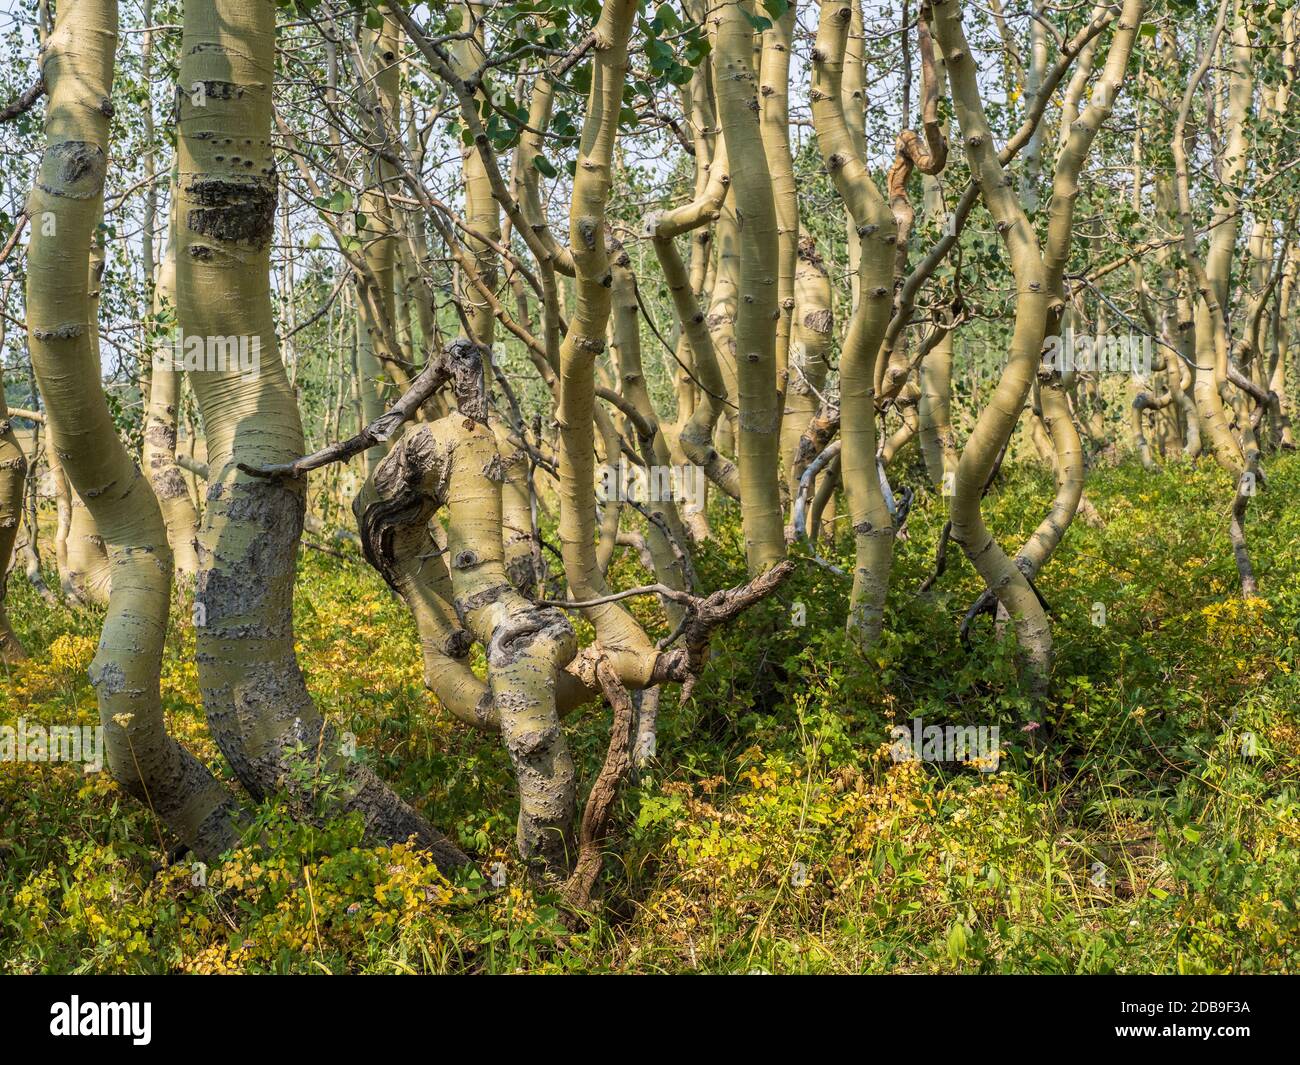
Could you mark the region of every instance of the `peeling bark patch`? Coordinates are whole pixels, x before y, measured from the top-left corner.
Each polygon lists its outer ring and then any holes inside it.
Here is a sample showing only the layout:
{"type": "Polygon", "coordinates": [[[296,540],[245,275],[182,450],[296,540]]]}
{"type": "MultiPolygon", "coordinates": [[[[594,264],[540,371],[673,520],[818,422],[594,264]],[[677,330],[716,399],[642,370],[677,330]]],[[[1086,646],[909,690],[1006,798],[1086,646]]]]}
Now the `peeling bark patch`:
{"type": "MultiPolygon", "coordinates": [[[[187,214],[187,227],[194,232],[223,241],[245,243],[259,250],[268,246],[272,237],[277,194],[276,180],[272,177],[267,179],[236,181],[220,179],[195,180],[184,190],[194,204],[187,214]]],[[[191,248],[192,257],[197,248],[191,248]]]]}
{"type": "MultiPolygon", "coordinates": [[[[508,737],[505,742],[508,752],[516,762],[525,762],[547,752],[547,749],[559,739],[559,731],[557,727],[550,727],[545,729],[529,730],[508,737]]],[[[497,701],[508,701],[519,693],[504,692],[497,701]]],[[[526,700],[519,696],[519,701],[526,707],[526,700]]]]}
{"type": "Polygon", "coordinates": [[[455,604],[458,614],[464,614],[472,612],[497,601],[501,596],[510,592],[512,587],[508,584],[497,584],[464,598],[457,600],[455,604]]]}
{"type": "Polygon", "coordinates": [[[241,86],[231,82],[219,80],[205,80],[201,82],[204,100],[221,100],[226,101],[237,100],[244,95],[245,89],[241,86]]]}
{"type": "Polygon", "coordinates": [[[77,338],[85,334],[85,326],[80,323],[66,323],[47,330],[32,328],[32,335],[37,339],[43,341],[68,340],[77,338]]]}
{"type": "Polygon", "coordinates": [[[446,638],[443,649],[444,654],[453,659],[464,659],[470,652],[474,642],[471,634],[465,630],[461,629],[452,633],[446,638]]]}
{"type": "Polygon", "coordinates": [[[804,318],[803,323],[806,328],[819,334],[830,334],[833,320],[832,313],[828,308],[807,313],[804,318]]]}
{"type": "Polygon", "coordinates": [[[81,141],[64,141],[49,145],[42,156],[40,172],[36,185],[41,191],[53,196],[77,200],[89,200],[101,194],[106,170],[106,155],[99,145],[81,141]]]}
{"type": "Polygon", "coordinates": [[[126,677],[122,668],[115,663],[110,662],[97,670],[92,666],[88,671],[88,676],[92,685],[100,696],[108,696],[116,694],[124,690],[126,685],[126,677]]]}
{"type": "Polygon", "coordinates": [[[489,480],[496,483],[503,483],[506,478],[506,474],[505,465],[499,453],[495,453],[484,467],[482,471],[483,476],[489,480]]]}
{"type": "Polygon", "coordinates": [[[188,487],[178,467],[171,465],[154,474],[151,480],[151,485],[160,499],[169,500],[180,498],[188,495],[188,487]]]}

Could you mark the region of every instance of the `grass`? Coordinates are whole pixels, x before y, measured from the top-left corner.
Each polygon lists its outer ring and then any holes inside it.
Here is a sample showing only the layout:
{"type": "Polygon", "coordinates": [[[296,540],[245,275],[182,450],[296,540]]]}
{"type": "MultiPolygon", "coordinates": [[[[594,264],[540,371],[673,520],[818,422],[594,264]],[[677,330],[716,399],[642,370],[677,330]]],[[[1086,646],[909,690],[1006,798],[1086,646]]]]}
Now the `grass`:
{"type": "MultiPolygon", "coordinates": [[[[263,803],[246,847],[212,870],[166,863],[151,816],[101,775],[65,765],[0,762],[0,971],[9,972],[672,972],[1292,972],[1300,970],[1300,680],[1300,510],[1300,458],[1286,455],[1269,466],[1269,488],[1253,501],[1248,526],[1264,599],[1242,601],[1226,541],[1227,484],[1209,462],[1150,474],[1131,464],[1095,470],[1087,489],[1101,523],[1076,523],[1038,583],[1054,615],[1053,700],[1039,729],[1028,731],[1010,649],[985,618],[967,654],[955,630],[979,586],[966,561],[954,557],[931,597],[917,598],[944,518],[939,501],[922,494],[899,543],[884,640],[866,659],[851,653],[841,633],[848,591],[842,579],[812,565],[718,638],[711,664],[689,705],[665,694],[657,765],[622,794],[602,888],[607,905],[589,930],[568,932],[552,899],[531,887],[513,858],[513,784],[501,744],[456,724],[422,688],[417,638],[407,613],[361,560],[304,553],[296,605],[299,654],[317,702],[396,788],[479,858],[480,872],[451,885],[407,847],[365,847],[354,822],[297,826],[263,803]],[[951,763],[894,762],[889,729],[919,716],[928,724],[998,726],[1002,755],[997,773],[951,763]]],[[[95,723],[98,711],[86,675],[99,624],[94,612],[48,611],[16,577],[10,610],[34,660],[0,684],[0,722],[95,723]]],[[[175,611],[162,689],[174,732],[228,780],[202,719],[187,610],[175,611]]],[[[1022,539],[1045,511],[1052,487],[1041,471],[1009,470],[986,503],[991,524],[1005,545],[1022,539]]],[[[721,514],[697,565],[709,588],[743,580],[743,553],[735,515],[721,514]]],[[[568,724],[569,740],[589,782],[603,754],[609,713],[591,709],[568,724]]],[[[628,552],[612,577],[619,585],[645,580],[628,552]]],[[[639,599],[633,609],[661,633],[659,608],[639,599]]]]}

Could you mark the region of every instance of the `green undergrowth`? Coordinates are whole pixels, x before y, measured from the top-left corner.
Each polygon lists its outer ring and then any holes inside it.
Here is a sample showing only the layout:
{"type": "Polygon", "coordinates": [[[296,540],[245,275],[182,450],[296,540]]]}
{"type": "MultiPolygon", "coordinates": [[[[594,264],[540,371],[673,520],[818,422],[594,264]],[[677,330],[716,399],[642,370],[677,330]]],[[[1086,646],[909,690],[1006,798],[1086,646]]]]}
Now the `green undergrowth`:
{"type": "MultiPolygon", "coordinates": [[[[210,870],[199,869],[107,775],[64,764],[0,762],[0,972],[346,972],[509,971],[722,972],[1275,972],[1300,970],[1300,680],[1300,508],[1300,459],[1287,455],[1268,465],[1269,485],[1252,503],[1247,526],[1263,599],[1242,601],[1225,531],[1231,489],[1210,462],[1149,473],[1132,464],[1099,469],[1088,478],[1089,521],[1079,519],[1037,583],[1055,619],[1051,705],[1033,714],[1017,685],[1013,652],[986,616],[964,650],[957,627],[980,586],[956,547],[932,593],[919,597],[944,520],[942,501],[921,489],[898,548],[883,640],[863,657],[843,637],[848,581],[810,560],[773,596],[716,637],[711,662],[688,704],[665,692],[656,762],[621,794],[601,887],[605,906],[587,929],[569,930],[553,897],[530,884],[513,856],[513,778],[499,741],[458,724],[422,688],[418,644],[408,613],[357,555],[303,554],[296,606],[299,655],[316,701],[384,778],[476,857],[477,871],[451,884],[407,846],[369,847],[348,818],[310,827],[287,821],[273,800],[254,808],[246,845],[210,870]],[[919,718],[923,724],[998,727],[998,767],[894,760],[890,727],[919,718]]],[[[15,576],[9,606],[33,662],[0,678],[0,723],[94,724],[98,716],[86,673],[99,629],[95,611],[50,610],[15,576]]],[[[231,778],[203,724],[187,607],[179,607],[168,642],[162,688],[173,732],[225,779],[231,778]]],[[[985,503],[990,525],[1006,546],[1020,542],[1047,510],[1050,477],[1008,468],[985,503]]],[[[715,536],[696,561],[708,589],[745,580],[738,516],[723,507],[712,514],[715,536]]],[[[592,707],[567,722],[570,744],[588,782],[603,759],[610,715],[592,707]]],[[[621,553],[610,578],[618,588],[647,581],[632,552],[621,553]]],[[[631,607],[660,636],[666,631],[659,606],[644,598],[631,607]]],[[[851,566],[849,542],[818,548],[830,563],[851,566]]]]}

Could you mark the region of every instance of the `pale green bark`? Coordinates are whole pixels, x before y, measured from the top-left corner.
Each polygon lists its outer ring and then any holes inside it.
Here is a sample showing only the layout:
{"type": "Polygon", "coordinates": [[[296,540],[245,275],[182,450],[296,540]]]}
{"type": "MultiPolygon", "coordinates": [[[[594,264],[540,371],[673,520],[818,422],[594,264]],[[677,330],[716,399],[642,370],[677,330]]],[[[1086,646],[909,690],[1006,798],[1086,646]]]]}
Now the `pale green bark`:
{"type": "Polygon", "coordinates": [[[361,812],[371,837],[401,840],[413,836],[446,868],[462,863],[464,856],[345,750],[335,729],[323,720],[308,693],[294,653],[292,617],[293,579],[304,510],[302,481],[252,476],[244,470],[289,462],[303,454],[303,434],[296,400],[277,351],[269,281],[269,254],[277,192],[270,140],[276,9],[256,0],[188,0],[184,11],[178,151],[177,307],[183,332],[193,336],[246,336],[260,345],[260,364],[255,375],[210,369],[190,375],[206,429],[210,476],[196,597],[206,619],[197,634],[200,685],[211,732],[242,782],[259,800],[284,791],[295,816],[319,817],[322,790],[341,808],[361,812]],[[323,790],[323,776],[335,783],[323,790]]]}
{"type": "Polygon", "coordinates": [[[772,180],[760,130],[753,57],[752,1],[744,0],[717,10],[715,85],[720,121],[726,133],[740,245],[735,326],[735,365],[738,407],[736,451],[741,483],[741,518],[750,575],[760,573],[785,557],[783,518],[779,490],[779,433],[780,411],[777,387],[776,323],[779,315],[778,294],[779,253],[778,226],[772,180]]]}
{"type": "Polygon", "coordinates": [[[844,57],[853,10],[841,0],[823,0],[813,60],[812,107],[819,148],[832,178],[853,219],[859,251],[858,295],[842,348],[840,366],[841,453],[839,465],[855,541],[855,564],[847,631],[856,644],[865,650],[877,641],[881,632],[893,550],[894,530],[878,477],[875,396],[876,367],[892,308],[892,283],[897,226],[893,214],[867,171],[842,107],[844,57]]]}
{"type": "Polygon", "coordinates": [[[0,385],[0,665],[11,665],[27,658],[25,649],[13,629],[5,609],[6,578],[22,512],[27,461],[11,428],[3,387],[0,385]]]}
{"type": "Polygon", "coordinates": [[[28,249],[28,331],[33,366],[46,408],[51,443],[73,488],[86,500],[109,552],[112,586],[99,645],[89,671],[99,703],[109,767],[117,780],[202,857],[214,858],[235,841],[230,797],[203,765],[167,735],[159,693],[159,678],[168,614],[172,561],[161,513],[148,484],[117,436],[102,388],[93,327],[94,300],[89,286],[92,231],[101,212],[108,155],[108,126],[117,24],[117,5],[107,0],[64,0],[43,54],[42,69],[47,90],[46,145],[28,210],[42,224],[34,226],[28,249]]]}

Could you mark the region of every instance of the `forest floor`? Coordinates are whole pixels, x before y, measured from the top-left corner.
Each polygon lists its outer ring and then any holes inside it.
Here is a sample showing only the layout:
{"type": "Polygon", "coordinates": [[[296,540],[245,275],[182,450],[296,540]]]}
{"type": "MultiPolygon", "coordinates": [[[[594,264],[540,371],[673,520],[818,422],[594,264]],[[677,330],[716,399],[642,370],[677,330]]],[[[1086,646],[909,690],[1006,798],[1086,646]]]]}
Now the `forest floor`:
{"type": "MultiPolygon", "coordinates": [[[[606,861],[603,912],[586,931],[569,932],[552,897],[530,885],[513,856],[513,781],[500,742],[459,725],[423,690],[417,639],[408,613],[360,558],[303,552],[296,605],[299,652],[313,695],[385,778],[476,856],[480,871],[451,885],[407,846],[365,847],[350,820],[306,828],[261,805],[246,847],[207,872],[184,859],[162,868],[168,846],[147,810],[118,791],[108,775],[61,764],[0,762],[0,972],[423,972],[430,971],[735,972],[1300,972],[1300,455],[1269,464],[1269,487],[1252,501],[1247,528],[1264,598],[1242,601],[1225,533],[1230,486],[1211,462],[1148,473],[1133,464],[1094,470],[1087,486],[1099,523],[1077,521],[1038,584],[1055,617],[1053,698],[1041,725],[1028,727],[1010,650],[983,617],[968,654],[956,631],[979,585],[957,550],[931,596],[918,598],[944,518],[940,500],[919,498],[898,551],[884,641],[867,660],[850,653],[842,634],[847,582],[812,564],[723,635],[691,703],[664,695],[657,762],[622,794],[606,861]],[[891,758],[891,726],[921,717],[924,724],[999,726],[998,770],[891,758]]],[[[0,725],[96,723],[95,699],[86,676],[99,625],[95,611],[49,611],[18,576],[11,581],[10,608],[33,663],[0,679],[0,725]]],[[[200,710],[191,627],[174,621],[161,685],[174,732],[227,779],[200,710]]],[[[1046,473],[1008,470],[987,501],[990,524],[1004,545],[1020,542],[1046,511],[1052,489],[1046,473]]],[[[744,580],[738,521],[721,516],[697,566],[708,588],[744,580]]],[[[589,782],[607,744],[608,713],[590,709],[568,722],[569,741],[589,782]]],[[[646,579],[627,552],[611,578],[622,586],[646,579]]],[[[661,633],[659,607],[642,598],[633,609],[661,633]]]]}

